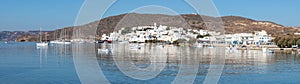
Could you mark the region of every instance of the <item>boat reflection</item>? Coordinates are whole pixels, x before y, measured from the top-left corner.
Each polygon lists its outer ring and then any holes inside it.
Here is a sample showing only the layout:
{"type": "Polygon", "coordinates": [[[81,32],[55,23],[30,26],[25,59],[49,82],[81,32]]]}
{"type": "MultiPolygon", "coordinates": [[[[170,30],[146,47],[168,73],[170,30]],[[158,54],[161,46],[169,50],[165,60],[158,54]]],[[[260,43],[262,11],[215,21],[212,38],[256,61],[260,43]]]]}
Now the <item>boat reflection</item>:
{"type": "Polygon", "coordinates": [[[115,57],[114,61],[120,60],[125,61],[123,60],[132,61],[139,61],[141,62],[146,61],[150,61],[150,58],[154,58],[156,59],[151,59],[152,62],[156,62],[177,63],[193,64],[198,63],[207,64],[211,63],[212,59],[223,58],[226,62],[226,64],[233,64],[254,65],[263,65],[274,62],[275,59],[271,58],[276,54],[268,53],[264,53],[260,50],[232,50],[234,51],[229,50],[224,47],[208,48],[197,48],[181,46],[171,46],[157,47],[157,45],[153,44],[147,44],[143,46],[142,45],[140,49],[134,51],[130,49],[131,47],[130,45],[120,44],[113,44],[109,45],[106,45],[106,47],[110,47],[113,54],[103,54],[99,55],[100,59],[100,60],[104,60],[107,58],[111,58],[115,57]],[[166,61],[163,60],[165,59],[166,61]]]}

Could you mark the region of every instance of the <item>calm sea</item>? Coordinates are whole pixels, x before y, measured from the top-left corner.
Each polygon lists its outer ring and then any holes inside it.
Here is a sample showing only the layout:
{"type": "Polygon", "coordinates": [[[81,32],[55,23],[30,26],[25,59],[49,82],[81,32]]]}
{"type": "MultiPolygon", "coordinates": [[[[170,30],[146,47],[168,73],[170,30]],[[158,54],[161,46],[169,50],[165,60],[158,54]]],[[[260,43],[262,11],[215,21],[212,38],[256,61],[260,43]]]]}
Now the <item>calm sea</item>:
{"type": "Polygon", "coordinates": [[[47,47],[36,47],[36,43],[19,43],[11,42],[7,44],[0,42],[0,84],[69,84],[92,83],[96,83],[103,84],[98,81],[109,82],[113,84],[152,84],[189,83],[201,84],[205,82],[212,83],[217,80],[219,84],[263,84],[267,83],[274,84],[294,84],[300,82],[300,58],[298,54],[270,53],[264,53],[260,50],[228,50],[225,48],[218,47],[214,48],[198,48],[174,46],[162,46],[154,44],[149,44],[139,45],[141,49],[135,49],[137,45],[129,44],[79,44],[65,45],[51,44],[47,47]],[[103,49],[99,51],[98,49],[103,49]]]}

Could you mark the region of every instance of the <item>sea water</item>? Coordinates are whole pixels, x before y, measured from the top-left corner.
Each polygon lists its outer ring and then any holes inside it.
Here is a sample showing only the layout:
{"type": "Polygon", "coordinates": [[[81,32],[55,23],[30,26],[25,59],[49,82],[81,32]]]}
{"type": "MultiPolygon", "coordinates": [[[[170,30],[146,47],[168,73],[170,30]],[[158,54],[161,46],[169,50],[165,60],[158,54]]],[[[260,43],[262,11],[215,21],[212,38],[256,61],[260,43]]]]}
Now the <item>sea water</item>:
{"type": "Polygon", "coordinates": [[[210,67],[214,66],[213,59],[222,58],[217,61],[224,61],[224,63],[220,62],[218,65],[222,68],[220,75],[216,74],[219,84],[252,84],[256,83],[261,84],[269,83],[276,84],[288,84],[299,83],[300,73],[300,58],[298,54],[270,53],[264,53],[260,50],[236,50],[232,51],[217,47],[215,48],[194,48],[186,46],[167,46],[161,47],[155,44],[149,44],[141,45],[141,49],[134,50],[130,50],[130,46],[135,44],[75,44],[67,45],[51,44],[47,47],[37,47],[35,43],[23,43],[11,42],[6,45],[3,41],[0,45],[0,83],[3,84],[79,84],[87,80],[100,75],[101,74],[93,74],[84,78],[83,74],[88,74],[90,64],[80,64],[82,60],[91,60],[95,59],[98,66],[99,67],[95,69],[102,72],[100,73],[106,78],[102,78],[113,84],[122,84],[126,83],[133,84],[156,84],[161,83],[166,84],[173,83],[176,79],[181,77],[187,83],[201,84],[206,81],[207,75],[210,71],[210,67]],[[131,75],[126,74],[125,72],[140,75],[148,74],[137,71],[134,73],[132,67],[125,68],[121,66],[132,64],[141,70],[147,69],[149,67],[153,64],[161,65],[160,69],[149,70],[149,72],[153,71],[160,70],[158,74],[149,79],[135,78],[131,75]],[[110,52],[98,52],[98,49],[108,49],[110,52]],[[87,73],[81,72],[81,71],[86,69],[87,73]],[[80,60],[75,56],[80,56],[80,60]],[[179,74],[186,71],[188,73],[179,74]],[[79,67],[88,67],[83,69],[79,67]]]}

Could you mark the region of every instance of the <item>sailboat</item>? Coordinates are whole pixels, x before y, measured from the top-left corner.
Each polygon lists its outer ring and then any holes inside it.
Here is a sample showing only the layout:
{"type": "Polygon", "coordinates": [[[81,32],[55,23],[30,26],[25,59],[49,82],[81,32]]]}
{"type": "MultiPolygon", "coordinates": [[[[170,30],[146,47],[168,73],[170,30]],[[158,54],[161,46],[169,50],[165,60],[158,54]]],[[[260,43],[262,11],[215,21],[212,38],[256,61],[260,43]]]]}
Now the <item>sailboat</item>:
{"type": "Polygon", "coordinates": [[[55,44],[59,42],[56,38],[57,38],[56,33],[56,32],[55,30],[53,35],[54,35],[53,39],[54,37],[54,40],[49,42],[52,44],[55,44]]]}
{"type": "MultiPolygon", "coordinates": [[[[71,44],[71,42],[66,40],[65,39],[66,35],[65,37],[66,33],[65,29],[63,29],[61,33],[61,37],[64,37],[59,40],[55,40],[50,42],[50,43],[57,44],[71,44]]],[[[54,35],[57,35],[55,33],[54,31],[54,35]]]]}
{"type": "Polygon", "coordinates": [[[39,47],[43,47],[48,46],[48,42],[43,42],[42,40],[41,27],[40,29],[39,40],[41,40],[37,43],[35,44],[39,47]]]}

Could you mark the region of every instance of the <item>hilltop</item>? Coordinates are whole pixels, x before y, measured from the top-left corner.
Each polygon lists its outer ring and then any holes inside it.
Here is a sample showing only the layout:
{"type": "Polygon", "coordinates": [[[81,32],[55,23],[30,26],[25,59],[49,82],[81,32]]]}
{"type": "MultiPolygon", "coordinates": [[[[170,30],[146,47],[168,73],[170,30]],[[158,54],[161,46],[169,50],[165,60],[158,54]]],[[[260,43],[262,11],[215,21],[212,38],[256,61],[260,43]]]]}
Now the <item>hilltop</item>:
{"type": "MultiPolygon", "coordinates": [[[[212,25],[217,28],[219,26],[214,26],[213,23],[214,25],[215,20],[222,18],[221,19],[223,20],[226,33],[228,34],[237,33],[252,33],[253,31],[257,31],[266,30],[270,35],[275,36],[289,34],[300,31],[300,29],[292,27],[287,27],[273,22],[267,21],[259,21],[248,18],[237,16],[212,17],[208,16],[202,16],[195,14],[191,14],[173,15],[151,14],[144,14],[130,13],[128,14],[123,14],[115,16],[111,16],[106,18],[101,19],[101,20],[89,23],[85,25],[77,26],[75,27],[82,30],[86,30],[92,27],[97,27],[97,31],[98,35],[111,33],[112,32],[121,28],[132,27],[144,25],[153,25],[153,23],[158,23],[158,25],[165,25],[175,27],[179,27],[195,29],[209,29],[205,26],[208,25],[212,25]],[[205,23],[202,18],[204,18],[209,21],[205,23]]],[[[73,31],[74,27],[67,27],[66,30],[67,37],[70,37],[73,33],[73,31]]],[[[24,38],[29,39],[33,37],[29,35],[23,35],[16,40],[18,41],[26,39],[24,38]]],[[[54,32],[51,32],[45,35],[49,37],[48,41],[49,40],[53,40],[54,32]]],[[[60,30],[55,30],[56,34],[61,34],[62,29],[58,29],[60,30]]],[[[55,36],[59,36],[61,35],[57,35],[55,36]]]]}
{"type": "Polygon", "coordinates": [[[21,36],[28,36],[28,38],[32,39],[32,37],[34,37],[40,34],[41,33],[48,33],[53,31],[40,31],[42,32],[38,31],[0,31],[0,41],[13,41],[21,36]]]}

